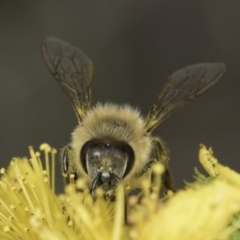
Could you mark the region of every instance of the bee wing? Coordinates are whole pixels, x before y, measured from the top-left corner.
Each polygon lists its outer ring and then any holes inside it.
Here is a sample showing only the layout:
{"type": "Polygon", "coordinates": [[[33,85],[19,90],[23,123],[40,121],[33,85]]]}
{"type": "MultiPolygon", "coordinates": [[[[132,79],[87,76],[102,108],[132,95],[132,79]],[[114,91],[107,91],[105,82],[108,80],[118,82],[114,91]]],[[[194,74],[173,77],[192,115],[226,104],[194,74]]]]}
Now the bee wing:
{"type": "Polygon", "coordinates": [[[91,60],[79,49],[61,40],[52,37],[48,37],[42,40],[41,47],[41,52],[44,60],[49,70],[52,74],[56,80],[59,85],[66,94],[70,100],[78,119],[79,123],[81,122],[85,114],[91,107],[92,103],[90,83],[91,83],[93,72],[93,65],[91,60]]]}
{"type": "Polygon", "coordinates": [[[202,63],[200,64],[192,65],[174,72],[168,79],[166,83],[159,94],[157,102],[153,105],[147,116],[145,120],[145,128],[147,132],[151,132],[156,126],[162,122],[178,109],[183,106],[187,103],[194,99],[216,83],[217,83],[226,71],[226,66],[222,63],[202,63]]]}

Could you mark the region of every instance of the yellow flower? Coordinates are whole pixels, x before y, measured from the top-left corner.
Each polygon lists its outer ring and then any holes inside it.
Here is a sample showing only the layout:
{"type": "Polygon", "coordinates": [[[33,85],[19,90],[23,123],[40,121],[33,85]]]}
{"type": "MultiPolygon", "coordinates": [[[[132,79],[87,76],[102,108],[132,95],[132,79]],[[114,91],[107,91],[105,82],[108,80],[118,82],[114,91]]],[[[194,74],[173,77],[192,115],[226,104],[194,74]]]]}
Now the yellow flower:
{"type": "MultiPolygon", "coordinates": [[[[74,184],[66,186],[64,193],[58,196],[54,193],[54,165],[56,150],[44,143],[40,148],[44,153],[46,170],[43,170],[39,152],[34,152],[30,146],[30,159],[14,158],[11,162],[9,168],[0,170],[2,175],[0,183],[0,239],[13,240],[76,240],[82,239],[99,240],[117,240],[124,239],[153,240],[158,239],[164,240],[179,239],[186,240],[228,239],[236,233],[239,226],[240,198],[239,184],[240,175],[232,170],[221,165],[213,156],[211,150],[201,145],[199,158],[213,179],[205,184],[199,182],[172,195],[170,194],[162,199],[158,199],[157,188],[160,182],[155,182],[155,188],[151,193],[148,183],[144,184],[143,194],[141,200],[136,196],[130,197],[127,204],[128,212],[128,224],[124,224],[125,206],[124,186],[119,185],[116,202],[105,202],[101,189],[97,189],[97,200],[93,201],[83,179],[77,181],[76,185],[80,192],[76,192],[74,184]]],[[[160,175],[163,170],[158,164],[155,168],[155,173],[160,175]]]]}

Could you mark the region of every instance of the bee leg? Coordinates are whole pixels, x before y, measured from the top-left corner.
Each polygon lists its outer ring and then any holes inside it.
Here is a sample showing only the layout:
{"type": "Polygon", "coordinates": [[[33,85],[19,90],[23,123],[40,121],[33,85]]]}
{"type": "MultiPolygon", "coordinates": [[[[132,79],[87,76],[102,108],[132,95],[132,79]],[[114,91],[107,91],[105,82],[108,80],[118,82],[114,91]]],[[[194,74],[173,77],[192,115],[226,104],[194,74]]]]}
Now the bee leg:
{"type": "MultiPolygon", "coordinates": [[[[163,191],[165,195],[170,189],[172,192],[176,192],[175,188],[174,188],[172,179],[168,169],[165,169],[164,173],[161,176],[161,186],[159,186],[158,193],[159,197],[161,194],[161,189],[163,188],[164,191],[163,191]]],[[[156,176],[153,172],[151,175],[151,187],[150,191],[153,192],[153,187],[157,181],[156,182],[156,177],[160,177],[158,175],[156,176]]]]}
{"type": "MultiPolygon", "coordinates": [[[[174,187],[173,181],[170,173],[168,169],[167,165],[169,158],[169,153],[168,148],[165,142],[161,139],[157,137],[152,137],[153,150],[151,158],[152,159],[151,164],[152,165],[157,162],[158,162],[164,165],[165,169],[165,170],[161,177],[162,182],[162,186],[165,192],[166,192],[169,190],[176,192],[176,190],[174,187]]],[[[154,174],[152,174],[151,180],[154,181],[154,174]]]]}
{"type": "Polygon", "coordinates": [[[71,167],[69,163],[72,162],[72,149],[70,145],[68,145],[64,147],[63,148],[61,151],[61,157],[62,163],[61,161],[62,167],[62,174],[64,178],[66,184],[68,184],[72,182],[71,177],[72,173],[74,176],[73,181],[75,182],[77,179],[77,174],[75,170],[71,169],[71,167]]]}
{"type": "Polygon", "coordinates": [[[170,173],[168,169],[166,168],[163,174],[162,175],[162,185],[166,193],[169,190],[173,191],[171,192],[176,192],[176,190],[174,186],[173,180],[170,173]]]}

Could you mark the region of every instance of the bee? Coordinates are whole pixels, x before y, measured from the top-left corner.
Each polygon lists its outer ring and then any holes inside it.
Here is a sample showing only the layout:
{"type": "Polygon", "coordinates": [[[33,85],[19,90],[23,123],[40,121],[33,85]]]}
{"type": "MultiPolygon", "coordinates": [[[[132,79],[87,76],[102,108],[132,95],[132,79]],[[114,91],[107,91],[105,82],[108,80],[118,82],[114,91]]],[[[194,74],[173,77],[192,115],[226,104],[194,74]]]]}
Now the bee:
{"type": "Polygon", "coordinates": [[[174,190],[173,182],[168,169],[168,165],[169,155],[167,146],[161,138],[152,135],[152,131],[161,123],[178,109],[197,97],[218,82],[225,72],[227,67],[222,63],[204,63],[192,65],[174,72],[168,79],[161,91],[156,102],[152,107],[146,117],[143,117],[138,110],[128,105],[117,105],[112,103],[98,104],[93,106],[92,102],[91,83],[94,69],[92,61],[79,49],[59,39],[48,37],[41,42],[41,52],[46,65],[58,84],[69,99],[77,117],[78,125],[72,133],[71,138],[71,143],[63,148],[61,156],[62,166],[62,172],[67,184],[71,181],[70,177],[74,175],[74,181],[81,178],[86,179],[88,186],[93,197],[94,197],[96,188],[101,187],[104,191],[106,198],[112,200],[115,196],[116,188],[120,182],[129,189],[141,188],[141,183],[143,179],[148,178],[151,182],[153,178],[152,166],[158,162],[162,163],[165,167],[165,171],[162,177],[162,185],[165,190],[174,190]]]}

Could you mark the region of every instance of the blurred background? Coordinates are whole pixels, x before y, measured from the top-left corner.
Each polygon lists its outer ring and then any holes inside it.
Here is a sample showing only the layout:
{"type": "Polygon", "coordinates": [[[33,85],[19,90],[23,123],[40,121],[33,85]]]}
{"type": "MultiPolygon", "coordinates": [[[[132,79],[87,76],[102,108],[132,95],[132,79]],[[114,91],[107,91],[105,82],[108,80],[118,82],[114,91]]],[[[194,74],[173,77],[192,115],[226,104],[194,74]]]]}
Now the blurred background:
{"type": "MultiPolygon", "coordinates": [[[[77,120],[68,100],[49,73],[42,59],[39,48],[42,38],[52,36],[60,38],[82,49],[93,61],[96,69],[92,86],[94,100],[104,102],[109,100],[119,104],[128,103],[141,109],[144,116],[156,99],[165,80],[174,71],[185,66],[201,62],[224,62],[227,66],[227,73],[221,81],[201,97],[178,111],[158,127],[153,134],[160,135],[168,143],[171,154],[170,166],[177,187],[184,186],[183,180],[191,181],[194,165],[203,171],[198,162],[198,154],[199,142],[213,147],[216,157],[223,163],[240,172],[240,92],[240,18],[239,14],[240,4],[238,0],[227,1],[223,0],[203,0],[197,1],[187,0],[175,1],[171,0],[105,1],[65,1],[61,0],[43,1],[8,1],[0,1],[0,74],[0,137],[1,167],[7,167],[11,158],[15,156],[29,156],[27,147],[32,144],[37,151],[43,141],[58,149],[70,142],[70,134],[77,124],[77,120]]],[[[60,173],[60,165],[58,160],[58,192],[62,189],[62,181],[60,173]]]]}

